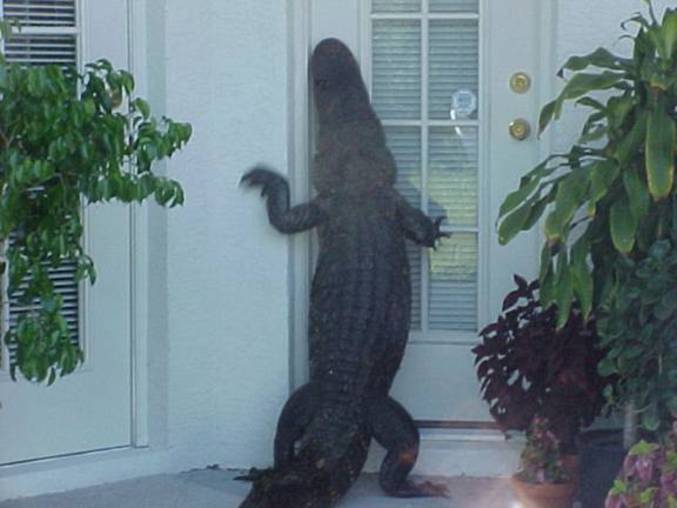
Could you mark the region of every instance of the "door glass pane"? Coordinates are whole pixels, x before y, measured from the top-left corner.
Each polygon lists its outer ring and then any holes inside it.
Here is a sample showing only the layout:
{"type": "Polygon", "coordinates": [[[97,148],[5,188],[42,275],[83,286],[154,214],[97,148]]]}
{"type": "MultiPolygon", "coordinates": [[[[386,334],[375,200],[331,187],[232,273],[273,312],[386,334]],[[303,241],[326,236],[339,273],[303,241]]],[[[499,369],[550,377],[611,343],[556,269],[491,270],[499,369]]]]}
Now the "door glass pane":
{"type": "MultiPolygon", "coordinates": [[[[420,129],[415,127],[386,127],[387,143],[395,158],[398,169],[396,188],[407,200],[413,207],[420,208],[421,198],[421,138],[420,129]]],[[[407,241],[407,250],[410,262],[412,294],[411,329],[416,330],[421,328],[421,261],[422,252],[420,248],[407,241]]]]}
{"type": "Polygon", "coordinates": [[[420,12],[421,8],[421,0],[372,0],[372,11],[375,13],[390,13],[413,12],[420,12]]]}
{"type": "Polygon", "coordinates": [[[479,9],[479,0],[429,0],[429,6],[430,12],[449,12],[478,13],[479,9]]]}
{"type": "Polygon", "coordinates": [[[373,24],[373,76],[372,99],[375,110],[381,119],[420,119],[421,75],[421,28],[419,20],[375,20],[373,24]]]}
{"type": "Polygon", "coordinates": [[[431,330],[450,330],[475,332],[477,328],[477,270],[478,254],[477,235],[473,233],[454,233],[450,238],[446,239],[436,251],[430,251],[430,274],[429,325],[431,330]]]}
{"type": "Polygon", "coordinates": [[[479,47],[478,24],[477,20],[431,20],[429,31],[429,115],[431,119],[461,120],[477,118],[479,81],[479,47]]]}
{"type": "Polygon", "coordinates": [[[473,227],[477,225],[478,182],[478,129],[474,127],[442,127],[429,129],[429,169],[428,176],[429,212],[431,216],[443,216],[447,218],[446,224],[453,227],[473,227]]]}

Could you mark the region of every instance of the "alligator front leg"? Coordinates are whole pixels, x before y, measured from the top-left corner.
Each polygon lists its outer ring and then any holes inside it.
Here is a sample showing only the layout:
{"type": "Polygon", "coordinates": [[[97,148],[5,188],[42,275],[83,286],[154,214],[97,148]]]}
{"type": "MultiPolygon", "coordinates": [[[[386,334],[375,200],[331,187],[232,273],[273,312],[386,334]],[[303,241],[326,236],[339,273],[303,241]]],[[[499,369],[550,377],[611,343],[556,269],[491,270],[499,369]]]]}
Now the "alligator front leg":
{"type": "Polygon", "coordinates": [[[322,222],[324,218],[324,213],[315,201],[295,206],[290,209],[289,186],[287,180],[281,175],[263,166],[257,166],[249,170],[242,178],[239,184],[251,187],[260,187],[262,196],[267,198],[267,210],[270,223],[280,232],[290,234],[313,228],[322,222]]]}
{"type": "Polygon", "coordinates": [[[440,228],[441,224],[445,217],[438,217],[433,220],[418,209],[411,206],[407,202],[403,197],[398,195],[397,204],[397,212],[401,228],[406,238],[420,245],[434,248],[438,239],[451,236],[447,233],[441,232],[440,228]]]}
{"type": "Polygon", "coordinates": [[[414,466],[418,455],[420,438],[419,433],[412,418],[400,404],[390,397],[384,397],[368,401],[368,416],[373,438],[386,449],[387,453],[380,470],[379,482],[383,490],[389,495],[396,497],[446,497],[448,493],[445,485],[426,482],[417,484],[407,478],[414,466]]]}

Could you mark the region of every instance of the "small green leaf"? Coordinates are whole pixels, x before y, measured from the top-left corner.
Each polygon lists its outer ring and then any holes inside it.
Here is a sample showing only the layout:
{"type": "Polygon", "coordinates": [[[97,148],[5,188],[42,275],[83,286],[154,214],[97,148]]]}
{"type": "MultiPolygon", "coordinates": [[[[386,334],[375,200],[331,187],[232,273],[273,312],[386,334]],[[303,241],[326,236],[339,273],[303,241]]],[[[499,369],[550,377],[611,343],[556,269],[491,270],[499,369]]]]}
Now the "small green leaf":
{"type": "Polygon", "coordinates": [[[674,163],[674,140],[677,135],[675,123],[666,112],[665,99],[661,97],[648,119],[645,153],[646,157],[646,168],[649,192],[656,201],[666,198],[670,193],[673,187],[675,170],[674,163]]]}
{"type": "Polygon", "coordinates": [[[637,220],[632,213],[626,196],[622,195],[611,207],[610,214],[610,231],[613,243],[616,249],[622,253],[627,254],[633,249],[635,242],[635,237],[638,225],[637,220]]]}

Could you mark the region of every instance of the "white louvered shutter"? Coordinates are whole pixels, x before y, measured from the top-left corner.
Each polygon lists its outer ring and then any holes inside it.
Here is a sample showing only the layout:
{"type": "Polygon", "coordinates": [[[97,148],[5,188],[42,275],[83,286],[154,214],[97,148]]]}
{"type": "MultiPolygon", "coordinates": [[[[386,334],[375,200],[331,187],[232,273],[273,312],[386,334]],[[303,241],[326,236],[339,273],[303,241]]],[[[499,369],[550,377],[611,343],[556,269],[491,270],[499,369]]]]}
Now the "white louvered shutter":
{"type": "MultiPolygon", "coordinates": [[[[61,66],[78,66],[78,33],[76,6],[76,0],[2,0],[2,14],[5,19],[19,22],[22,30],[4,43],[3,50],[8,61],[28,65],[40,65],[55,64],[61,66]]],[[[64,298],[63,314],[66,319],[71,338],[74,343],[80,344],[80,288],[75,279],[76,264],[69,262],[48,271],[57,292],[64,298]]],[[[21,315],[31,312],[36,307],[19,305],[18,300],[22,288],[9,297],[8,315],[9,326],[13,327],[21,315]]],[[[15,351],[11,348],[9,354],[9,363],[13,361],[15,351]]]]}
{"type": "Polygon", "coordinates": [[[410,247],[414,301],[412,316],[412,330],[423,332],[413,336],[413,341],[445,341],[450,332],[476,333],[478,325],[478,270],[480,265],[478,205],[479,159],[479,9],[478,0],[372,0],[371,21],[371,89],[373,105],[384,124],[389,145],[398,164],[398,189],[410,202],[432,216],[446,215],[445,230],[453,235],[437,249],[426,254],[419,248],[410,247]]]}

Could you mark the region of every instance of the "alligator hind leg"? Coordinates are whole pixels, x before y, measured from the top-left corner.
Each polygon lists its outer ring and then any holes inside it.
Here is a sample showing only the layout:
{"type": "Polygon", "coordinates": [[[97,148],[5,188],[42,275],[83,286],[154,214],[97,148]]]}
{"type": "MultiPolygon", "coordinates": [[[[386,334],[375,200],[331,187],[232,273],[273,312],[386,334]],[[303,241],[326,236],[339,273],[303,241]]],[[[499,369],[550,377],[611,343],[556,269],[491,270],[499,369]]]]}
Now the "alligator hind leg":
{"type": "Polygon", "coordinates": [[[316,411],[317,405],[316,389],[309,382],[295,391],[285,404],[278,420],[274,446],[274,461],[276,470],[287,466],[295,454],[295,444],[301,437],[304,431],[311,421],[316,411]]]}
{"type": "Polygon", "coordinates": [[[387,453],[380,470],[379,482],[383,490],[389,495],[396,497],[446,497],[448,493],[445,485],[424,482],[419,484],[413,482],[407,478],[414,466],[418,455],[420,438],[419,433],[412,418],[404,408],[392,398],[386,397],[368,401],[368,416],[373,438],[386,449],[387,453]]]}

